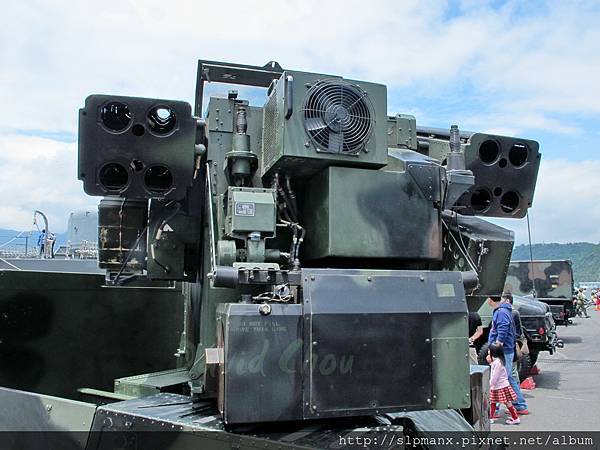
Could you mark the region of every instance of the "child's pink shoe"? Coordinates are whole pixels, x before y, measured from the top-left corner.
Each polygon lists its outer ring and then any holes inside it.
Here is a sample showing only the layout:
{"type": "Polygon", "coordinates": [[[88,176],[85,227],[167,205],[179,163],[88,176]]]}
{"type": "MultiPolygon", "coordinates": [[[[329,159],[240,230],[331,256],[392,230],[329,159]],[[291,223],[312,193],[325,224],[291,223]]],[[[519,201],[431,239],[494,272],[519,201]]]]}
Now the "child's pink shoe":
{"type": "Polygon", "coordinates": [[[521,423],[520,418],[517,417],[516,419],[512,419],[512,418],[507,419],[505,423],[509,425],[516,425],[521,423]]]}

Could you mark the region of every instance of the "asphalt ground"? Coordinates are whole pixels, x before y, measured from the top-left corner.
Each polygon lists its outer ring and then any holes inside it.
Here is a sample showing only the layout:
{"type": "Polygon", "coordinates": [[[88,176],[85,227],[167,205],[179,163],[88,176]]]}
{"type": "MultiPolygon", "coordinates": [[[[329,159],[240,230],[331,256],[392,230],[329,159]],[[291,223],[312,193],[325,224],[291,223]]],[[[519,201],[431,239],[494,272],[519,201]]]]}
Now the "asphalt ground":
{"type": "Polygon", "coordinates": [[[492,427],[492,431],[505,431],[511,429],[518,431],[600,431],[600,311],[594,311],[593,307],[588,309],[589,319],[577,317],[573,319],[573,325],[557,327],[558,336],[564,341],[564,347],[551,355],[547,352],[540,352],[537,365],[541,373],[533,377],[537,386],[534,390],[522,390],[528,404],[530,415],[521,416],[521,425],[505,425],[505,418],[510,416],[502,411],[501,416],[492,427]]]}

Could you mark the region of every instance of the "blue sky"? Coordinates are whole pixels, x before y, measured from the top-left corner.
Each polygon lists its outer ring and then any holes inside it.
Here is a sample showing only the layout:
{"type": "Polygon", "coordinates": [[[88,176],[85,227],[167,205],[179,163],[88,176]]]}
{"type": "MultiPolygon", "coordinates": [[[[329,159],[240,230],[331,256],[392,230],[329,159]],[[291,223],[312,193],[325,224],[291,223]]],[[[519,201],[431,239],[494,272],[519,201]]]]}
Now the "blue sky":
{"type": "MultiPolygon", "coordinates": [[[[226,3],[190,1],[113,1],[93,2],[32,0],[4,5],[0,26],[0,52],[0,150],[0,227],[26,229],[31,226],[33,209],[44,209],[58,230],[65,230],[68,212],[97,203],[97,199],[85,196],[75,174],[76,161],[77,111],[90,93],[111,93],[193,101],[196,65],[199,58],[260,65],[275,59],[284,67],[384,83],[388,86],[388,112],[415,114],[419,125],[445,128],[456,122],[464,130],[495,132],[538,140],[544,157],[531,215],[534,242],[600,241],[600,203],[596,198],[600,188],[600,159],[596,144],[600,139],[600,2],[588,1],[397,1],[250,1],[232,0],[226,3]]],[[[527,240],[523,220],[500,222],[516,230],[518,243],[527,240]]],[[[210,85],[210,93],[226,92],[228,86],[210,85]]]]}

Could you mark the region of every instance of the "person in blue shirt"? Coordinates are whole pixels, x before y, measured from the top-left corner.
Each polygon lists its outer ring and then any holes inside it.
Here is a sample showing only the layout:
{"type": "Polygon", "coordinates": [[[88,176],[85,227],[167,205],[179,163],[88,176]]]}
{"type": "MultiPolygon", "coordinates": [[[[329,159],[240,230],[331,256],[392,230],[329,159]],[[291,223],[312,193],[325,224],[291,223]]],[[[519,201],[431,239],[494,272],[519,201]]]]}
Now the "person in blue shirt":
{"type": "Polygon", "coordinates": [[[488,338],[488,344],[494,343],[502,348],[505,359],[505,366],[506,370],[509,375],[509,381],[511,386],[517,395],[517,402],[512,402],[518,414],[523,415],[529,414],[526,402],[520,389],[519,383],[515,379],[512,373],[512,366],[514,357],[516,341],[516,333],[512,310],[512,305],[507,300],[503,300],[500,296],[490,296],[487,300],[488,305],[492,308],[493,312],[491,327],[488,338]]]}
{"type": "Polygon", "coordinates": [[[45,253],[46,234],[46,230],[44,228],[38,238],[37,244],[39,248],[39,253],[40,257],[43,257],[45,253]]]}

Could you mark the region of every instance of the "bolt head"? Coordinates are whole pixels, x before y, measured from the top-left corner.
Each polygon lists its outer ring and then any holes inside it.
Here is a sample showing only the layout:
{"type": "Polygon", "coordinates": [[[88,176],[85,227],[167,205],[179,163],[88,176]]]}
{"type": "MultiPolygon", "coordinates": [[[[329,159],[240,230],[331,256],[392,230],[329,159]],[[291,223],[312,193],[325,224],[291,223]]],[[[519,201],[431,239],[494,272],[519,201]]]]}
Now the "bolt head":
{"type": "Polygon", "coordinates": [[[259,305],[259,313],[262,315],[269,315],[271,312],[271,305],[266,303],[259,305]]]}

